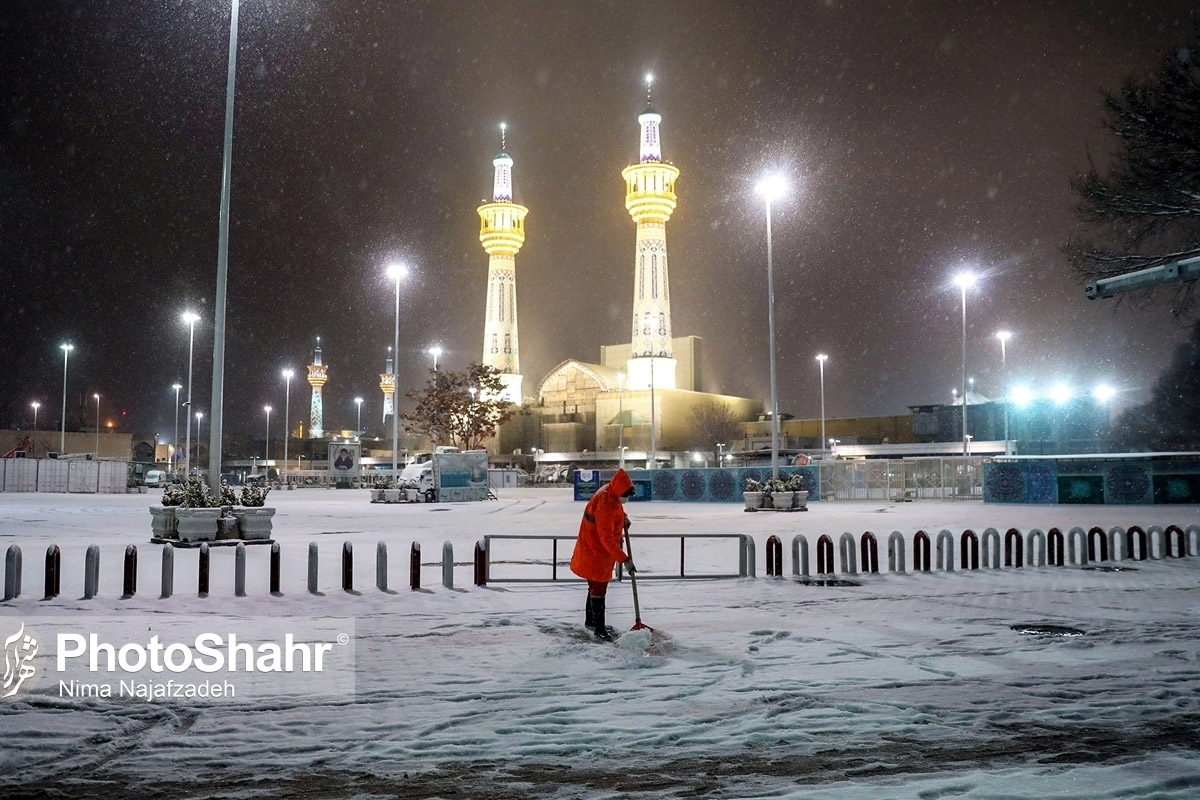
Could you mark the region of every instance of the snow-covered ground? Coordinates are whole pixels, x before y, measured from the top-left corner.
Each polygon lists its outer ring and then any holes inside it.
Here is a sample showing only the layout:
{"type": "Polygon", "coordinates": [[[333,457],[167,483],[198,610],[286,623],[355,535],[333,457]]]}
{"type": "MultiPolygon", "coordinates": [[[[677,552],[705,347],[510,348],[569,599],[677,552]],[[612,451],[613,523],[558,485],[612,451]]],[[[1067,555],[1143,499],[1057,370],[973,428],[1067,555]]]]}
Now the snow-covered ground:
{"type": "MultiPolygon", "coordinates": [[[[60,627],[180,638],[208,625],[250,640],[266,631],[350,632],[350,647],[329,657],[354,660],[352,684],[336,673],[323,685],[247,678],[237,701],[71,698],[49,680],[0,703],[0,797],[592,798],[621,797],[938,798],[1197,798],[1200,792],[1200,557],[1120,563],[1121,571],[1053,567],[859,576],[857,586],[825,586],[763,577],[765,539],[780,535],[789,574],[791,537],[900,532],[983,529],[1199,524],[1198,507],[1003,506],[974,503],[813,503],[808,514],[746,514],[736,505],[631,503],[642,618],[659,633],[627,633],[621,647],[598,644],[581,635],[584,591],[580,582],[472,584],[471,548],[484,534],[572,535],[583,507],[564,489],[502,491],[499,503],[371,506],[364,491],[313,490],[271,493],[282,556],[282,597],[268,595],[268,547],[248,547],[247,597],[233,596],[233,548],[213,548],[211,595],[196,597],[196,550],[176,550],[175,597],[159,599],[161,548],[149,544],[149,496],[0,494],[0,549],[19,543],[24,553],[23,595],[0,606],[0,628],[6,637],[19,621],[46,632],[60,627]],[[649,580],[678,571],[679,541],[636,540],[650,533],[749,533],[758,545],[758,579],[649,580]],[[62,595],[41,601],[43,553],[51,543],[63,550],[62,595]],[[84,549],[101,546],[101,594],[82,601],[84,549]],[[139,546],[138,595],[121,600],[121,559],[127,543],[139,546]],[[376,543],[389,544],[391,595],[374,590],[376,543]],[[356,595],[339,589],[342,542],[354,543],[356,595]],[[308,543],[321,548],[320,596],[306,592],[308,543]],[[422,592],[408,589],[409,545],[422,543],[422,592]],[[1011,626],[1040,623],[1078,628],[1081,637],[1020,633],[1011,626]],[[442,543],[455,548],[455,589],[441,586],[442,543]]],[[[549,543],[508,541],[492,576],[548,577],[549,543]]],[[[736,572],[738,552],[727,540],[698,540],[687,545],[688,573],[736,572]]],[[[622,632],[634,623],[628,582],[610,586],[609,623],[622,632]]]]}

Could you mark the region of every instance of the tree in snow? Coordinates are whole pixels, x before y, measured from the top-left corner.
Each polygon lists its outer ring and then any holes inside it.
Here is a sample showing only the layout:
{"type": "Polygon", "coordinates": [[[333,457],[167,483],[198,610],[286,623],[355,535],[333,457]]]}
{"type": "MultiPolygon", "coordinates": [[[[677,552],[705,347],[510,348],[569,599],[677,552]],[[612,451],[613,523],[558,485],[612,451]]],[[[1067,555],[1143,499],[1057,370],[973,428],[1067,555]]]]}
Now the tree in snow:
{"type": "Polygon", "coordinates": [[[726,445],[726,453],[732,444],[744,438],[743,428],[729,407],[721,403],[709,400],[701,403],[693,407],[691,412],[692,432],[692,445],[703,451],[709,451],[718,454],[717,443],[726,445]]]}
{"type": "Polygon", "coordinates": [[[1177,348],[1171,364],[1155,383],[1150,401],[1123,412],[1114,425],[1113,443],[1127,449],[1159,451],[1200,451],[1200,323],[1193,326],[1190,337],[1177,348]]]}
{"type": "MultiPolygon", "coordinates": [[[[1073,179],[1072,186],[1080,201],[1076,210],[1088,233],[1073,238],[1064,246],[1074,272],[1087,280],[1109,277],[1200,255],[1200,28],[1191,37],[1187,45],[1168,54],[1153,73],[1144,79],[1132,75],[1116,93],[1105,93],[1106,128],[1114,138],[1114,151],[1106,175],[1095,167],[1073,179]]],[[[1195,282],[1183,284],[1176,312],[1191,308],[1195,282]]]]}
{"type": "Polygon", "coordinates": [[[422,389],[408,392],[405,396],[416,403],[414,410],[400,414],[406,431],[424,434],[435,444],[450,445],[466,450],[482,449],[483,441],[493,435],[498,427],[519,412],[519,408],[501,397],[505,386],[498,370],[474,362],[465,372],[431,369],[428,381],[422,389]]]}

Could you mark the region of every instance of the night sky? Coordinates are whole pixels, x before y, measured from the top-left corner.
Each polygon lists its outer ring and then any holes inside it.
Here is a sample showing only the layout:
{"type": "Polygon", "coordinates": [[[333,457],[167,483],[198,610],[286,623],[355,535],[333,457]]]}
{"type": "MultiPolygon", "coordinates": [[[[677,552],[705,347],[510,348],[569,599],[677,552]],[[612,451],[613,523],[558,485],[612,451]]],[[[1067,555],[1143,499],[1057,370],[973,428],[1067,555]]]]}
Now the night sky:
{"type": "MultiPolygon", "coordinates": [[[[765,210],[752,186],[768,170],[785,173],[794,190],[773,209],[780,411],[807,417],[819,415],[818,352],[825,352],[828,416],[904,413],[907,405],[947,401],[960,380],[960,297],[950,278],[965,267],[981,275],[968,297],[968,370],[985,396],[999,394],[1001,370],[996,330],[1009,329],[1008,364],[1013,381],[1044,389],[1060,378],[1083,391],[1104,380],[1123,391],[1113,407],[1141,400],[1185,333],[1162,305],[1088,301],[1059,248],[1078,227],[1068,179],[1108,155],[1101,96],[1132,73],[1148,73],[1200,20],[1193,0],[1106,0],[667,2],[241,0],[234,131],[224,432],[262,434],[265,403],[281,418],[285,366],[302,375],[318,335],[331,378],[325,389],[325,429],[354,428],[354,395],[362,395],[364,425],[382,414],[378,380],[392,336],[395,297],[384,267],[399,258],[413,271],[401,297],[400,391],[422,384],[436,343],[451,370],[481,358],[487,258],[479,243],[477,205],[490,197],[500,121],[507,123],[517,202],[529,207],[526,244],[517,258],[521,361],[527,395],[564,358],[599,361],[599,346],[629,341],[635,228],[625,209],[621,169],[636,161],[645,74],[653,72],[665,157],[680,168],[678,208],[667,227],[674,333],[705,338],[706,390],[766,399],[768,393],[765,210]]],[[[0,427],[29,427],[36,399],[41,429],[59,427],[64,341],[73,342],[66,387],[72,412],[91,425],[95,391],[102,395],[102,417],[127,432],[171,438],[175,381],[186,378],[188,336],[181,312],[197,310],[194,407],[209,414],[229,2],[165,0],[7,1],[0,12],[0,288],[0,427]]],[[[292,381],[291,421],[307,419],[309,387],[292,381]]]]}

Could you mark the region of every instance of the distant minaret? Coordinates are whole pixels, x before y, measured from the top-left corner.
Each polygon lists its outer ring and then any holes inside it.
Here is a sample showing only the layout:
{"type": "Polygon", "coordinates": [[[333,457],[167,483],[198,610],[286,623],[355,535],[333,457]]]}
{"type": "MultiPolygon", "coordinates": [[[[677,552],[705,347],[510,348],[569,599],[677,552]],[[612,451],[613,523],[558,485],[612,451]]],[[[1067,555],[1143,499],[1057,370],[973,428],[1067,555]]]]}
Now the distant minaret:
{"type": "Polygon", "coordinates": [[[322,356],[320,344],[320,337],[317,337],[313,363],[308,366],[307,380],[312,388],[312,395],[310,409],[310,438],[323,438],[323,408],[322,389],[327,380],[327,369],[322,363],[322,356]]]}
{"type": "Polygon", "coordinates": [[[501,124],[501,152],[493,159],[494,173],[493,202],[482,205],[477,210],[481,219],[480,241],[489,256],[487,296],[482,364],[498,369],[505,386],[502,397],[516,404],[522,403],[522,377],[519,370],[519,361],[515,258],[525,239],[524,222],[528,209],[513,202],[512,179],[513,160],[505,151],[505,125],[501,124]]]}
{"type": "Polygon", "coordinates": [[[386,423],[389,417],[394,412],[394,398],[396,386],[396,377],[393,364],[392,349],[389,345],[385,372],[380,374],[380,387],[384,397],[382,422],[386,423]]]}
{"type": "Polygon", "coordinates": [[[676,206],[675,183],[680,173],[677,168],[662,160],[659,127],[662,118],[650,105],[651,76],[647,76],[647,107],[638,118],[641,129],[639,162],[624,169],[622,175],[626,182],[626,206],[637,226],[631,359],[627,362],[628,381],[626,387],[634,390],[675,388],[676,361],[673,357],[665,225],[676,206]]]}

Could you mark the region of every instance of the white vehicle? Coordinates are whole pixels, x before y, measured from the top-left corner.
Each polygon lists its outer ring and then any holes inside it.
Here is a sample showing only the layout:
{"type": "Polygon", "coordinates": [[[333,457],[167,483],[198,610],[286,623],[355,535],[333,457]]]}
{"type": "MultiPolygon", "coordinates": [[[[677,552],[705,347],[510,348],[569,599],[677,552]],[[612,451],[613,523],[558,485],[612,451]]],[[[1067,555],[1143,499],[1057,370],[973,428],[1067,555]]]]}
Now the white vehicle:
{"type": "Polygon", "coordinates": [[[149,470],[145,473],[144,482],[147,487],[156,487],[165,486],[169,481],[169,476],[167,472],[160,470],[149,470]]]}
{"type": "Polygon", "coordinates": [[[436,492],[434,487],[433,464],[431,460],[410,463],[402,471],[399,478],[401,485],[407,485],[416,484],[417,489],[423,496],[426,502],[434,502],[436,498],[436,492]]]}

